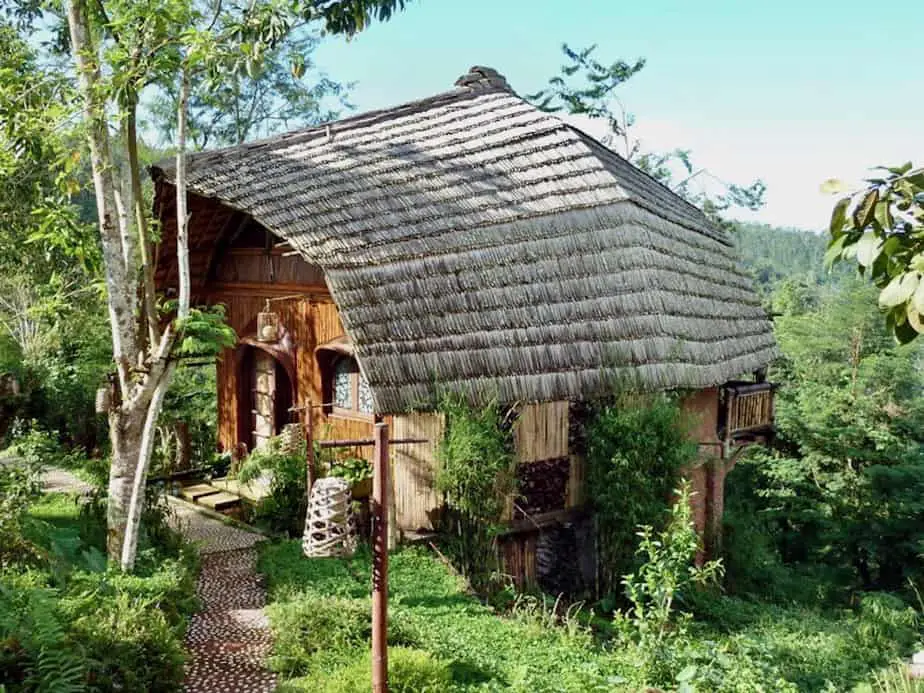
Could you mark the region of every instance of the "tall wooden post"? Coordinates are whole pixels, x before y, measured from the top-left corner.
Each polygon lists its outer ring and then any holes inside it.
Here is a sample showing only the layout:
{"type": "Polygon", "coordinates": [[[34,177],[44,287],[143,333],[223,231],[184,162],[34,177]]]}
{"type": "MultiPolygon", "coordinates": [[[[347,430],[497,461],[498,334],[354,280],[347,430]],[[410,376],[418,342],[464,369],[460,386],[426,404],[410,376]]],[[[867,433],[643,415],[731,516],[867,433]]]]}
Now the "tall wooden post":
{"type": "Polygon", "coordinates": [[[388,693],[387,665],[387,612],[388,590],[388,531],[389,479],[388,428],[387,424],[380,422],[375,424],[374,441],[374,466],[372,508],[372,655],[372,693],[388,693]]]}
{"type": "Polygon", "coordinates": [[[304,419],[304,432],[306,443],[306,503],[310,503],[310,496],[314,480],[315,459],[313,441],[313,411],[310,401],[306,399],[302,412],[304,419]]]}

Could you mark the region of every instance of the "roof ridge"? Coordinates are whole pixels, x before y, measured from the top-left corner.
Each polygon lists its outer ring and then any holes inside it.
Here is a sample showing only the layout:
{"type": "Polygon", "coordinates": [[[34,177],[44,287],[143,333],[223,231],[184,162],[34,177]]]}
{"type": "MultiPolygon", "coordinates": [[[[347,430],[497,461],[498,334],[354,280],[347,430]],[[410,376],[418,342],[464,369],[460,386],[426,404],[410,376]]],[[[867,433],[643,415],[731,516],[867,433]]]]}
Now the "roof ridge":
{"type": "MultiPolygon", "coordinates": [[[[717,238],[730,245],[730,240],[725,233],[711,222],[702,210],[671,189],[665,184],[612,149],[608,147],[592,135],[560,118],[556,118],[568,129],[577,134],[578,138],[596,158],[600,159],[600,155],[596,150],[602,150],[608,155],[617,159],[620,163],[631,167],[636,172],[660,188],[683,206],[701,218],[703,225],[711,231],[717,238]]],[[[635,203],[640,203],[636,195],[627,190],[627,194],[635,203]]],[[[624,185],[615,172],[608,171],[622,186],[624,185]]],[[[699,231],[704,229],[693,229],[699,231]]]]}
{"type": "MultiPolygon", "coordinates": [[[[367,111],[332,121],[302,128],[235,145],[188,153],[187,160],[190,164],[220,158],[228,154],[248,151],[282,143],[295,144],[319,135],[333,136],[340,132],[368,126],[383,121],[432,109],[444,105],[467,99],[473,99],[492,94],[506,94],[524,102],[528,103],[516,94],[506,83],[482,81],[478,83],[473,82],[423,98],[413,100],[396,105],[367,111]]],[[[153,177],[157,178],[165,172],[173,169],[175,165],[175,158],[167,157],[150,166],[153,177]]]]}

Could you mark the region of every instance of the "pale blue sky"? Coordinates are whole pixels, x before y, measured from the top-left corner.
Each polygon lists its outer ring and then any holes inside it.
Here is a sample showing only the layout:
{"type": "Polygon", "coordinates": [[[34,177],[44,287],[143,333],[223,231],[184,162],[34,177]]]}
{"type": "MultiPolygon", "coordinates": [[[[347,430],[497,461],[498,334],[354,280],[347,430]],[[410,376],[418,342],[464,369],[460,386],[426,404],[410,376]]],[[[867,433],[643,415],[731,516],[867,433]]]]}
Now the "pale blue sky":
{"type": "Polygon", "coordinates": [[[648,150],[691,148],[697,164],[726,179],[744,183],[761,176],[768,184],[767,207],[750,217],[773,224],[818,228],[825,225],[832,201],[818,192],[819,183],[830,176],[858,180],[870,166],[907,160],[924,163],[924,40],[924,0],[894,0],[888,3],[809,0],[672,2],[653,0],[416,0],[388,24],[374,26],[352,41],[330,40],[317,51],[319,65],[340,81],[358,81],[353,100],[360,110],[385,107],[445,90],[473,64],[489,65],[502,72],[521,95],[539,89],[561,64],[559,46],[563,40],[577,48],[597,42],[601,60],[647,58],[649,64],[623,88],[620,97],[637,119],[637,133],[648,150]]]}

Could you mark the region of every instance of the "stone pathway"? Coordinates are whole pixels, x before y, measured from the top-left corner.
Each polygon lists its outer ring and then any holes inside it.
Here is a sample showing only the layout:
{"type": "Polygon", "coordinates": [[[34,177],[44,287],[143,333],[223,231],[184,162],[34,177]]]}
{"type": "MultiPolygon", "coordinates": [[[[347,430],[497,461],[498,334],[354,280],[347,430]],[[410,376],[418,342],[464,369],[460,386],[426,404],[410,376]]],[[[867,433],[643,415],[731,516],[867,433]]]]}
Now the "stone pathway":
{"type": "Polygon", "coordinates": [[[261,535],[246,531],[201,514],[181,503],[173,502],[178,528],[191,540],[199,545],[202,558],[197,593],[203,604],[203,610],[193,616],[187,632],[186,643],[190,656],[186,672],[185,690],[189,693],[272,693],[276,684],[276,676],[265,668],[265,661],[271,650],[272,640],[268,622],[264,613],[265,595],[261,577],[256,572],[257,553],[254,545],[266,539],[261,535]]]}
{"type": "Polygon", "coordinates": [[[49,492],[74,493],[84,495],[91,493],[93,489],[92,485],[84,481],[70,472],[61,468],[49,467],[42,473],[43,488],[45,492],[49,492]]]}

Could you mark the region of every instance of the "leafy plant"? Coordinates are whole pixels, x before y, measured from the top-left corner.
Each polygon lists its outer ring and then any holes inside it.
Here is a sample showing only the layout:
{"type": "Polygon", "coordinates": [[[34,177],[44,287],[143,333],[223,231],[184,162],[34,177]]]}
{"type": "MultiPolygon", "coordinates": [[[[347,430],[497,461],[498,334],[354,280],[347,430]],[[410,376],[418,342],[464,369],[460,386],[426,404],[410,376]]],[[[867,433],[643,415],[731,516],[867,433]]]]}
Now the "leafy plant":
{"type": "Polygon", "coordinates": [[[0,462],[0,569],[15,562],[31,561],[37,559],[36,546],[24,535],[24,527],[30,505],[40,496],[42,486],[40,475],[40,467],[32,460],[26,460],[20,463],[12,462],[0,462]]]}
{"type": "Polygon", "coordinates": [[[642,400],[626,398],[612,405],[599,407],[591,413],[586,425],[587,490],[596,514],[600,577],[602,591],[613,594],[618,588],[620,577],[636,565],[634,548],[636,527],[643,525],[652,526],[657,532],[663,525],[667,506],[681,469],[695,460],[696,448],[685,430],[677,402],[664,394],[642,400]]]}
{"type": "Polygon", "coordinates": [[[269,495],[260,500],[255,511],[255,518],[260,522],[267,524],[272,531],[286,532],[293,536],[300,535],[307,507],[306,474],[306,454],[303,442],[298,449],[291,451],[284,449],[284,442],[281,436],[270,438],[264,447],[253,451],[243,462],[238,472],[238,478],[241,483],[250,483],[262,477],[271,476],[269,495]]]}
{"type": "MultiPolygon", "coordinates": [[[[868,275],[880,290],[878,300],[880,307],[886,311],[886,325],[900,343],[908,343],[924,330],[924,246],[924,168],[915,168],[910,162],[898,167],[879,166],[880,175],[866,180],[867,187],[842,197],[834,206],[829,227],[830,239],[825,262],[832,264],[839,261],[856,262],[859,272],[868,275]]],[[[843,193],[845,186],[838,180],[829,180],[821,187],[826,192],[843,193]]]]}
{"type": "Polygon", "coordinates": [[[351,484],[355,484],[372,478],[373,474],[372,464],[367,459],[356,457],[346,457],[333,461],[326,475],[342,478],[351,484]]]}
{"type": "Polygon", "coordinates": [[[642,561],[637,570],[623,577],[626,597],[631,606],[626,610],[615,614],[614,621],[623,637],[623,641],[633,648],[633,657],[639,669],[639,682],[658,685],[670,682],[674,676],[677,644],[686,637],[691,614],[677,611],[676,603],[687,591],[716,582],[722,575],[721,561],[709,561],[701,565],[694,563],[700,543],[692,519],[690,484],[685,481],[676,493],[675,501],[671,507],[667,526],[657,534],[651,526],[642,526],[638,534],[641,540],[637,552],[642,561]]]}
{"type": "MultiPolygon", "coordinates": [[[[425,651],[403,647],[397,647],[389,649],[388,660],[388,674],[389,690],[398,693],[442,693],[448,689],[452,681],[451,671],[449,665],[425,651]]],[[[313,684],[318,687],[311,689],[323,693],[367,693],[371,688],[371,655],[367,652],[345,667],[331,671],[328,676],[313,684]]]]}
{"type": "Polygon", "coordinates": [[[38,693],[78,693],[85,690],[84,660],[80,652],[68,638],[64,622],[58,609],[57,592],[44,586],[36,576],[0,575],[0,679],[12,686],[11,691],[34,691],[38,693]]]}
{"type": "Polygon", "coordinates": [[[505,416],[496,402],[475,409],[459,396],[445,395],[439,408],[445,417],[445,433],[439,449],[436,487],[443,494],[446,507],[441,517],[447,549],[477,589],[486,586],[495,576],[497,565],[495,539],[505,505],[516,491],[512,434],[509,422],[509,411],[505,416]]]}

